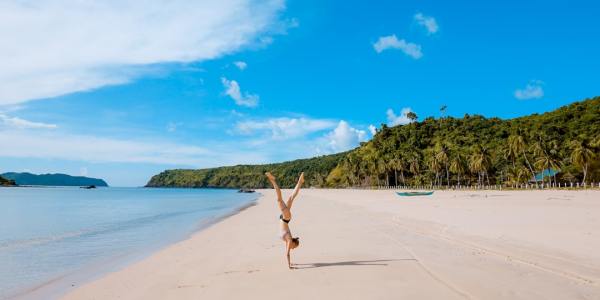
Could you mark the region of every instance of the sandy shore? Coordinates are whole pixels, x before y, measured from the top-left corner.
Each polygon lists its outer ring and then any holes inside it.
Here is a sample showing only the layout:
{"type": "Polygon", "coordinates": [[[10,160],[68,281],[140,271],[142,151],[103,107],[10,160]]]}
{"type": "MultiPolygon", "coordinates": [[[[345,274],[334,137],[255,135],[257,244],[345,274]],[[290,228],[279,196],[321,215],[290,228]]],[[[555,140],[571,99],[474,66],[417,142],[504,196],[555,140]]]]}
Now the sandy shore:
{"type": "Polygon", "coordinates": [[[299,267],[295,270],[288,270],[285,262],[283,243],[277,238],[279,213],[271,190],[265,190],[257,205],[246,210],[126,268],[71,291],[65,299],[401,299],[600,299],[600,191],[437,192],[431,197],[399,198],[389,191],[322,190],[303,190],[293,207],[292,233],[301,237],[301,247],[293,253],[293,260],[299,267]]]}

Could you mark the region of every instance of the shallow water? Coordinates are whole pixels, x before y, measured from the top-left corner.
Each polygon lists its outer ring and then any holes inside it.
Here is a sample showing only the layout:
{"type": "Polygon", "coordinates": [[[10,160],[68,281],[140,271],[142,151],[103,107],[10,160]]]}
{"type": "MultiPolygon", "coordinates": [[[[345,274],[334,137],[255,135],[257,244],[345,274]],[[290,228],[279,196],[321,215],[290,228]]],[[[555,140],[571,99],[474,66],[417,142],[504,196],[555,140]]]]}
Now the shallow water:
{"type": "Polygon", "coordinates": [[[251,203],[257,196],[250,194],[240,194],[230,190],[193,189],[102,188],[90,190],[68,187],[62,188],[0,188],[0,300],[93,265],[107,262],[114,258],[146,253],[182,239],[210,221],[233,212],[251,203]]]}

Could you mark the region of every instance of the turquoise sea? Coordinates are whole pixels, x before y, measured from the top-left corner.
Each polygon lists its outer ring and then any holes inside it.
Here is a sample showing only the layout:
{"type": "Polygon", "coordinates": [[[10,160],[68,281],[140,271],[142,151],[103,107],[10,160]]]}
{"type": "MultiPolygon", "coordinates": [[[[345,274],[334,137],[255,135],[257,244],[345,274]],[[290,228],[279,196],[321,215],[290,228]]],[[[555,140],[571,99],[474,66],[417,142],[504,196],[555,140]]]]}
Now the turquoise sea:
{"type": "Polygon", "coordinates": [[[185,238],[205,226],[252,203],[257,196],[253,194],[240,194],[232,190],[198,189],[101,188],[89,190],[69,187],[19,187],[15,188],[0,188],[0,299],[6,299],[18,295],[26,295],[55,285],[53,292],[60,293],[60,287],[79,285],[83,278],[91,279],[103,272],[114,271],[126,263],[143,257],[169,244],[185,238]]]}

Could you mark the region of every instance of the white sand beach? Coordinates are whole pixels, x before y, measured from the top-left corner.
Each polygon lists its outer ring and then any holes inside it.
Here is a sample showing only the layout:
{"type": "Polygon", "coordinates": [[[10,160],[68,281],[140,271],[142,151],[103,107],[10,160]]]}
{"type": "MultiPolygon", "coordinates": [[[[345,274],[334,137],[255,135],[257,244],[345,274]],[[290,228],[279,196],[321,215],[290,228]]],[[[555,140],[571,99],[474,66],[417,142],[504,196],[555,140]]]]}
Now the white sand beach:
{"type": "Polygon", "coordinates": [[[74,288],[63,298],[68,299],[600,299],[600,191],[457,191],[437,192],[431,197],[398,197],[391,191],[337,190],[303,189],[294,205],[291,226],[293,236],[300,236],[301,246],[292,253],[292,261],[299,269],[287,270],[283,243],[278,239],[279,213],[272,190],[263,190],[257,204],[143,260],[83,286],[74,288]]]}

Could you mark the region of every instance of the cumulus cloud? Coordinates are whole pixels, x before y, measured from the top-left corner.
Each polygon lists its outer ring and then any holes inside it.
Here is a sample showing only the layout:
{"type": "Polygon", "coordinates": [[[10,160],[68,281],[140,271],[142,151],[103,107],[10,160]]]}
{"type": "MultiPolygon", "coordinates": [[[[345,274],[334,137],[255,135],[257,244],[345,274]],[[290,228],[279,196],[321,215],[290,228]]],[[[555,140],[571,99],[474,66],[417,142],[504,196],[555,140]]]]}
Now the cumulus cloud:
{"type": "Polygon", "coordinates": [[[75,135],[59,133],[38,133],[34,135],[10,131],[0,131],[0,139],[12,147],[0,147],[0,156],[14,157],[44,158],[87,161],[94,162],[127,162],[150,163],[185,164],[199,162],[200,156],[210,155],[211,151],[200,147],[167,143],[145,142],[81,135],[75,135]]]}
{"type": "Polygon", "coordinates": [[[520,100],[535,99],[542,98],[544,95],[543,86],[542,88],[543,82],[539,80],[532,80],[527,84],[525,88],[521,89],[517,89],[514,94],[516,98],[520,100]]]}
{"type": "Polygon", "coordinates": [[[233,64],[240,70],[242,71],[246,69],[247,67],[247,63],[243,61],[235,61],[233,64]]]}
{"type": "Polygon", "coordinates": [[[364,141],[367,139],[367,135],[366,131],[356,129],[350,126],[348,122],[341,120],[335,129],[326,135],[329,145],[334,152],[339,152],[348,150],[356,147],[359,143],[364,141]]]}
{"type": "Polygon", "coordinates": [[[439,29],[439,27],[434,17],[424,15],[421,13],[416,13],[414,17],[414,18],[416,22],[427,30],[428,34],[432,34],[436,33],[439,29]]]}
{"type": "Polygon", "coordinates": [[[272,118],[264,120],[254,120],[238,122],[236,125],[236,132],[244,135],[248,135],[266,133],[274,140],[284,140],[306,136],[306,135],[335,127],[336,123],[334,121],[322,119],[300,118],[289,118],[284,117],[280,118],[272,118]]]}
{"type": "Polygon", "coordinates": [[[403,39],[398,40],[398,38],[395,35],[379,37],[378,41],[372,45],[377,53],[379,53],[389,49],[394,49],[399,50],[406,54],[414,59],[420,59],[423,55],[420,45],[408,42],[403,39]]]}
{"type": "Polygon", "coordinates": [[[408,113],[412,112],[412,109],[408,107],[404,107],[406,108],[402,108],[400,115],[396,115],[394,111],[391,108],[387,110],[386,115],[387,115],[388,125],[390,126],[403,125],[407,124],[411,122],[407,115],[408,113]]]}
{"type": "Polygon", "coordinates": [[[369,125],[368,127],[369,131],[373,137],[374,136],[375,136],[377,132],[377,128],[373,125],[369,125]]]}
{"type": "Polygon", "coordinates": [[[225,94],[233,99],[237,105],[241,106],[254,107],[258,105],[259,99],[259,95],[244,93],[243,94],[237,81],[233,80],[229,80],[223,76],[221,79],[223,85],[225,89],[225,94]]]}
{"type": "Polygon", "coordinates": [[[10,0],[0,3],[0,67],[0,83],[0,105],[15,104],[34,99],[47,98],[101,87],[106,85],[126,83],[149,72],[144,66],[172,63],[183,63],[213,59],[263,41],[295,24],[278,20],[280,13],[285,7],[284,0],[259,1],[255,0],[215,0],[193,1],[182,0],[164,1],[110,0],[104,1],[54,0],[24,1],[10,0]]]}
{"type": "Polygon", "coordinates": [[[11,117],[4,114],[0,113],[0,127],[6,127],[14,129],[56,129],[58,125],[45,123],[37,122],[30,121],[16,117],[11,117]]]}
{"type": "Polygon", "coordinates": [[[232,146],[230,143],[209,145],[202,147],[190,144],[184,144],[171,142],[154,138],[150,139],[122,139],[76,134],[69,134],[57,131],[38,131],[34,133],[27,130],[0,130],[0,141],[11,147],[0,147],[0,157],[7,157],[53,159],[98,163],[142,163],[198,167],[210,167],[242,163],[265,162],[269,160],[259,151],[250,151],[232,146]]]}

